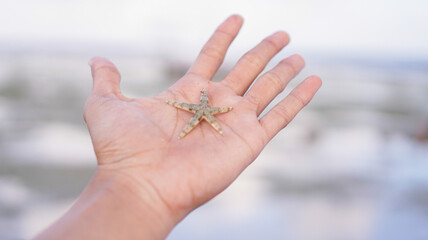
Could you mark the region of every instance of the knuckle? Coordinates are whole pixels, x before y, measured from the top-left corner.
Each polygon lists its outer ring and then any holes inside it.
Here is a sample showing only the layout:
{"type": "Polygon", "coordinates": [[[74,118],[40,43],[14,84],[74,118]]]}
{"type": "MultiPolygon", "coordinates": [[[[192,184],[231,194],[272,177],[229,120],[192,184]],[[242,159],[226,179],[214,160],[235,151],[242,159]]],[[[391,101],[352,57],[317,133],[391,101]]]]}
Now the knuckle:
{"type": "Polygon", "coordinates": [[[248,52],[243,56],[243,60],[248,63],[257,68],[258,69],[259,69],[263,68],[264,64],[263,58],[259,55],[253,52],[248,52]]]}
{"type": "Polygon", "coordinates": [[[204,46],[206,47],[202,48],[201,53],[202,54],[214,59],[222,59],[223,57],[223,52],[219,49],[217,47],[209,46],[204,46]]]}
{"type": "Polygon", "coordinates": [[[281,76],[278,73],[272,71],[266,72],[263,77],[265,82],[269,83],[266,85],[274,89],[275,92],[281,92],[284,88],[285,87],[282,80],[281,76]]]}
{"type": "Polygon", "coordinates": [[[296,73],[298,72],[295,66],[288,61],[286,60],[288,59],[281,61],[281,63],[286,72],[292,77],[298,74],[296,73]]]}
{"type": "Polygon", "coordinates": [[[277,105],[271,110],[278,118],[286,120],[285,121],[285,125],[284,128],[293,118],[293,114],[289,112],[289,110],[283,106],[281,105],[277,105]]]}
{"type": "Polygon", "coordinates": [[[87,124],[88,124],[87,114],[85,110],[83,113],[83,119],[86,125],[87,124]]]}
{"type": "Polygon", "coordinates": [[[246,96],[247,101],[252,105],[256,107],[258,107],[258,106],[260,102],[260,100],[255,96],[254,95],[254,94],[249,92],[246,96]]]}
{"type": "Polygon", "coordinates": [[[102,64],[104,65],[97,65],[93,67],[93,75],[94,81],[99,80],[105,80],[106,78],[102,76],[110,76],[107,78],[112,79],[113,79],[117,81],[120,81],[121,77],[121,75],[115,66],[102,64]]]}
{"type": "Polygon", "coordinates": [[[83,120],[84,120],[87,125],[88,123],[89,117],[91,110],[91,109],[93,102],[93,97],[89,97],[86,101],[84,105],[83,114],[83,120]]]}
{"type": "Polygon", "coordinates": [[[228,39],[233,39],[234,37],[235,36],[231,33],[221,28],[218,28],[216,31],[216,35],[218,35],[222,37],[224,37],[228,39]]]}
{"type": "Polygon", "coordinates": [[[296,103],[299,109],[300,109],[307,105],[308,104],[308,100],[303,99],[302,97],[298,95],[294,92],[292,91],[289,95],[296,103]]]}
{"type": "Polygon", "coordinates": [[[93,95],[89,96],[84,105],[83,112],[83,116],[84,120],[87,124],[92,121],[92,119],[99,117],[101,112],[105,110],[107,106],[110,101],[110,97],[102,97],[91,94],[93,95]]]}
{"type": "Polygon", "coordinates": [[[277,43],[270,38],[267,38],[263,40],[264,44],[265,44],[269,47],[275,50],[276,50],[280,48],[277,43]]]}
{"type": "Polygon", "coordinates": [[[105,70],[108,71],[113,72],[117,69],[113,66],[108,64],[95,64],[93,67],[94,70],[97,71],[105,70]]]}

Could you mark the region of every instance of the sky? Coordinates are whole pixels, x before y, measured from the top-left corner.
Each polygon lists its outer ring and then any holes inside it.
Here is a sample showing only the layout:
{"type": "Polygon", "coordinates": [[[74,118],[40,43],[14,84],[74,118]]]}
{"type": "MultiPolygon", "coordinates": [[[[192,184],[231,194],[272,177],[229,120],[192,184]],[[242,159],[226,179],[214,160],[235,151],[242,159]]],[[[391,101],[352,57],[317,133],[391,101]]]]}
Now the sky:
{"type": "Polygon", "coordinates": [[[76,0],[72,1],[60,0],[16,0],[12,1],[0,0],[0,50],[15,50],[24,47],[35,48],[41,45],[53,49],[65,48],[71,51],[83,51],[92,47],[124,49],[147,52],[155,51],[164,55],[185,55],[193,56],[219,23],[231,14],[236,13],[244,17],[245,23],[236,44],[237,51],[249,48],[267,35],[277,30],[286,30],[291,36],[290,48],[295,51],[311,51],[335,54],[363,54],[426,58],[428,54],[428,1],[424,0],[367,0],[353,1],[331,0],[320,1],[316,0],[273,0],[255,1],[241,0],[233,1],[227,0],[205,1],[192,0],[172,1],[154,1],[76,0]]]}

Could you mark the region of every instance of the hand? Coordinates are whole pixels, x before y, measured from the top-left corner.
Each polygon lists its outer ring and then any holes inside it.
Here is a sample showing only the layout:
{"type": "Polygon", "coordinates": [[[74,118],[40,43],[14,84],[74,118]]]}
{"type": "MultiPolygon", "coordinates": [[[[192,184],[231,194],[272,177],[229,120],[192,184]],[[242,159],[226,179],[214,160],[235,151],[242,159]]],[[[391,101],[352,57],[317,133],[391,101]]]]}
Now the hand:
{"type": "Polygon", "coordinates": [[[135,197],[140,199],[159,215],[168,215],[176,224],[191,211],[215,196],[231,184],[246,167],[253,162],[268,142],[295,117],[298,112],[309,102],[322,83],[319,77],[313,76],[306,79],[285,98],[262,117],[260,115],[263,110],[286,86],[304,66],[304,60],[298,55],[291,56],[281,61],[272,69],[258,77],[270,59],[288,43],[289,37],[285,32],[278,32],[268,37],[241,58],[222,82],[209,81],[220,67],[228,47],[240,30],[243,21],[241,17],[234,15],[221,24],[205,45],[196,60],[185,75],[167,90],[152,98],[129,99],[122,94],[119,87],[120,75],[116,67],[106,59],[95,58],[90,61],[94,83],[92,93],[85,106],[84,117],[90,132],[99,167],[97,171],[117,176],[129,182],[135,197]],[[202,88],[207,88],[210,105],[218,107],[233,107],[232,111],[215,116],[225,135],[221,135],[205,121],[200,122],[188,135],[181,139],[176,138],[194,114],[177,109],[166,103],[167,100],[199,104],[202,88]]]}
{"type": "Polygon", "coordinates": [[[219,26],[187,73],[170,88],[153,98],[128,99],[121,94],[119,86],[120,74],[114,65],[105,59],[95,58],[91,61],[94,83],[93,91],[86,105],[85,116],[100,167],[120,172],[135,180],[143,188],[151,187],[162,201],[174,214],[182,216],[212,198],[226,188],[249,164],[253,162],[270,139],[289,123],[294,117],[310,100],[322,83],[318,77],[309,77],[298,86],[283,100],[259,120],[260,112],[284,89],[287,84],[304,66],[304,60],[297,54],[283,60],[275,67],[258,78],[252,87],[248,89],[271,58],[288,43],[289,38],[285,32],[278,32],[268,37],[242,57],[222,82],[210,82],[222,62],[227,49],[237,34],[242,24],[242,17],[232,16],[219,26]],[[215,116],[224,133],[223,137],[206,122],[202,122],[180,141],[177,137],[193,115],[166,104],[166,100],[198,104],[202,88],[206,88],[212,106],[233,106],[233,111],[215,116]]]}

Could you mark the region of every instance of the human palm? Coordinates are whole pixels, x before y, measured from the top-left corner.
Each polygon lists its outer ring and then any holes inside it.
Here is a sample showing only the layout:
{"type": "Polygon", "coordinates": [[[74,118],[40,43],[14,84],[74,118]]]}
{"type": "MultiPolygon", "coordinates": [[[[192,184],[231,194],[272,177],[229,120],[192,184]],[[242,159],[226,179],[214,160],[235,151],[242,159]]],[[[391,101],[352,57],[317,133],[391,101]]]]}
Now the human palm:
{"type": "Polygon", "coordinates": [[[242,19],[238,16],[232,16],[219,26],[187,73],[167,90],[152,98],[129,99],[121,94],[119,87],[120,76],[115,66],[106,59],[94,58],[91,62],[94,84],[93,91],[85,107],[85,118],[90,132],[98,162],[100,171],[116,172],[130,179],[141,187],[145,194],[155,194],[174,214],[183,216],[196,207],[212,198],[227,187],[258,155],[267,143],[309,102],[321,83],[319,77],[309,77],[293,90],[289,95],[262,117],[260,115],[263,110],[285,87],[290,80],[303,68],[304,62],[300,56],[294,55],[283,60],[275,67],[258,77],[270,59],[288,43],[288,36],[282,32],[273,34],[243,56],[222,82],[210,81],[222,62],[228,47],[237,34],[242,24],[242,19]],[[179,134],[192,117],[192,113],[177,109],[166,103],[167,100],[198,104],[202,88],[207,89],[210,105],[217,107],[233,107],[232,111],[216,115],[216,120],[223,130],[224,135],[220,134],[206,122],[202,121],[184,138],[178,139],[179,134]]]}

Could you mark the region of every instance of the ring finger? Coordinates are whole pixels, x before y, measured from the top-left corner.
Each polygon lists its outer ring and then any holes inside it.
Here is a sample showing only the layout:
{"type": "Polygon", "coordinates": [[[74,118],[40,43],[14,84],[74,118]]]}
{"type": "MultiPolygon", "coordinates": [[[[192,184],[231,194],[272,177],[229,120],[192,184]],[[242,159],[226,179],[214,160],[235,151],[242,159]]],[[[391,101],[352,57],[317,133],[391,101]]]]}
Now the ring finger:
{"type": "Polygon", "coordinates": [[[300,55],[295,54],[283,60],[272,69],[261,76],[257,79],[253,85],[244,96],[247,100],[255,106],[257,115],[259,115],[266,107],[278,94],[282,92],[290,81],[292,79],[298,74],[305,65],[304,60],[300,55]]]}

